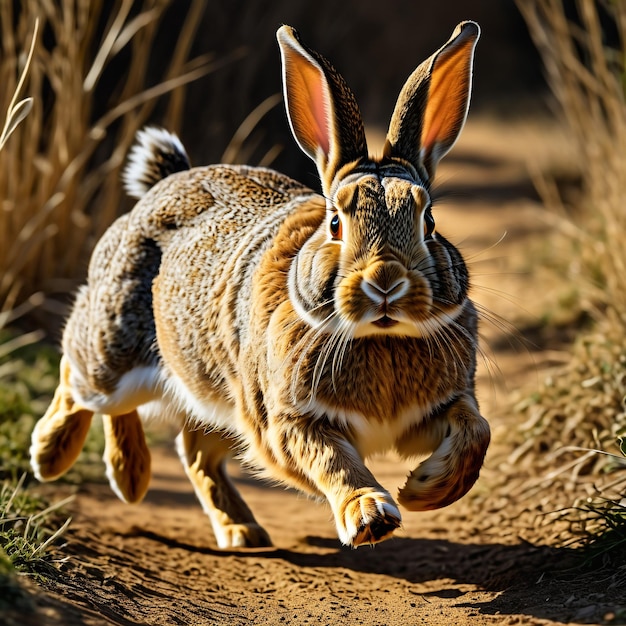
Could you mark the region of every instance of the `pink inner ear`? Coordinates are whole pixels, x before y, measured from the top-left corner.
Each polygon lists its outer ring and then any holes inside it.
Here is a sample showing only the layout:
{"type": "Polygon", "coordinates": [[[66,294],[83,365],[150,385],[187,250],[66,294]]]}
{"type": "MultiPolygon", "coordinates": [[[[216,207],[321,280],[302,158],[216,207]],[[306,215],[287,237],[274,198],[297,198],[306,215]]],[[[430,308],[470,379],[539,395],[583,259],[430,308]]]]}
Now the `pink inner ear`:
{"type": "Polygon", "coordinates": [[[320,81],[316,81],[313,85],[309,85],[309,95],[311,102],[311,109],[315,118],[316,126],[315,133],[317,141],[324,154],[328,155],[330,146],[329,131],[329,122],[330,116],[328,95],[326,92],[325,85],[320,81]]]}
{"type": "Polygon", "coordinates": [[[429,128],[427,133],[422,139],[422,150],[427,153],[433,152],[433,147],[439,136],[442,125],[441,123],[434,122],[429,128]]]}
{"type": "Polygon", "coordinates": [[[436,161],[444,155],[455,142],[465,118],[469,97],[472,41],[462,46],[459,46],[450,53],[439,58],[432,73],[427,105],[424,112],[423,127],[423,135],[421,139],[422,152],[429,153],[436,161]]]}

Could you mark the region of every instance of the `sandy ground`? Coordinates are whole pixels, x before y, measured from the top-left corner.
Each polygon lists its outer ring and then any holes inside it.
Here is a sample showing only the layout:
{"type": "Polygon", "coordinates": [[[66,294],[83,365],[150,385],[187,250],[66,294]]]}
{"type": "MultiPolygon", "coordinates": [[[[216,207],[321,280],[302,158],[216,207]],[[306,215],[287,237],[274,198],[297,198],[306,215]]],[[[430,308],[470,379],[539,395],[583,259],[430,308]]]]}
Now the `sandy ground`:
{"type": "MultiPolygon", "coordinates": [[[[499,465],[507,450],[507,435],[520,418],[508,408],[519,389],[531,389],[541,379],[543,368],[560,358],[556,341],[538,347],[524,342],[525,329],[532,328],[549,300],[559,294],[559,282],[545,273],[538,284],[532,258],[550,236],[528,173],[529,165],[537,171],[567,172],[567,151],[561,135],[546,125],[476,119],[469,123],[461,141],[439,173],[437,227],[463,249],[474,277],[474,296],[483,311],[483,357],[478,383],[483,411],[492,424],[494,438],[480,481],[466,498],[446,509],[425,513],[405,513],[403,527],[396,538],[371,548],[346,549],[338,543],[328,507],[288,490],[267,486],[241,474],[234,464],[237,485],[276,545],[268,550],[218,551],[209,525],[170,446],[153,449],[153,485],[143,504],[131,506],[119,502],[105,484],[83,484],[70,508],[73,520],[62,555],[69,556],[61,577],[38,596],[38,616],[4,616],[6,624],[233,624],[358,624],[371,625],[590,624],[609,618],[620,593],[598,580],[568,574],[570,551],[548,545],[549,524],[528,525],[528,514],[515,522],[515,511],[532,509],[514,483],[504,485],[499,465]]],[[[393,490],[402,484],[409,467],[391,457],[372,460],[371,466],[382,484],[393,490]]],[[[61,484],[54,486],[55,494],[66,495],[73,487],[61,484]]]]}

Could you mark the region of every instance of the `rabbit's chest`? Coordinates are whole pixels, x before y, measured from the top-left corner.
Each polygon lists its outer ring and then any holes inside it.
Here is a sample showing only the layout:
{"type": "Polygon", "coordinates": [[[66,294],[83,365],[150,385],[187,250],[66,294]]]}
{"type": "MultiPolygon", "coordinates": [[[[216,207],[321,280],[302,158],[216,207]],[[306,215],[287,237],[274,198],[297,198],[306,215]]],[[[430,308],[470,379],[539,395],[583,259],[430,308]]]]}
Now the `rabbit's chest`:
{"type": "Polygon", "coordinates": [[[410,432],[420,426],[431,411],[417,403],[404,407],[394,414],[390,412],[384,417],[371,415],[371,406],[363,412],[355,410],[346,410],[339,406],[326,405],[318,400],[309,408],[317,418],[326,420],[348,434],[350,440],[364,458],[396,448],[398,442],[410,432]]]}
{"type": "Polygon", "coordinates": [[[444,345],[439,347],[418,342],[392,338],[382,338],[378,340],[356,340],[339,356],[335,355],[322,363],[317,359],[308,384],[312,397],[330,410],[363,416],[368,423],[398,424],[400,429],[417,421],[467,387],[471,374],[471,359],[459,359],[457,353],[470,346],[457,345],[455,358],[448,354],[444,345]]]}

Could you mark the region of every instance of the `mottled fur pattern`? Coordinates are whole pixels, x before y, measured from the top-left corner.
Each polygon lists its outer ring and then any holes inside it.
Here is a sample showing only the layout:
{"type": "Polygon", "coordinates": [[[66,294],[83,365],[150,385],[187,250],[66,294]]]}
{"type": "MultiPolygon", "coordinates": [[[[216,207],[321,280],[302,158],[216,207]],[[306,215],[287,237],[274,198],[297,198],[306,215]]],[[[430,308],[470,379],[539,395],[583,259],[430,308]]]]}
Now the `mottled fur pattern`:
{"type": "Polygon", "coordinates": [[[128,189],[141,198],[133,210],[113,224],[94,250],[86,286],[80,290],[63,338],[62,379],[54,401],[34,431],[31,452],[36,475],[43,480],[56,477],[70,466],[81,448],[93,411],[105,414],[107,474],[117,494],[129,501],[139,501],[148,487],[150,460],[139,417],[161,416],[182,428],[177,442],[180,455],[221,547],[270,545],[270,541],[226,475],[223,462],[232,451],[261,473],[329,501],[342,543],[355,546],[386,540],[402,522],[398,505],[364,465],[364,457],[391,449],[406,458],[428,456],[409,476],[398,501],[412,511],[448,505],[468,492],[477,478],[489,441],[489,426],[478,410],[474,389],[478,315],[468,295],[469,277],[460,252],[434,229],[429,191],[437,162],[453,145],[465,121],[470,98],[473,52],[480,30],[472,21],[459,24],[450,40],[412,74],[399,96],[382,158],[369,158],[357,102],[341,77],[325,59],[305,46],[291,27],[278,29],[288,118],[299,146],[315,161],[322,183],[323,196],[272,170],[242,166],[215,165],[190,169],[180,141],[164,131],[149,128],[140,135],[124,177],[128,189]]]}

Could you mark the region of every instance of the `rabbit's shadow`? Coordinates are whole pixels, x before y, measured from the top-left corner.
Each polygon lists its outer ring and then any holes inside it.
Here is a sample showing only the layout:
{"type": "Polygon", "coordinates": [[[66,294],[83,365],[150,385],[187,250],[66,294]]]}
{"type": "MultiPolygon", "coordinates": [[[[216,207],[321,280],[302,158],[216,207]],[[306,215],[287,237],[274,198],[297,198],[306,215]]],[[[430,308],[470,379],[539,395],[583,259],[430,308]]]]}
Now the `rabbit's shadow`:
{"type": "MultiPolygon", "coordinates": [[[[524,615],[567,622],[576,618],[580,606],[596,605],[600,596],[608,597],[606,578],[595,573],[586,574],[578,567],[584,555],[574,549],[533,545],[524,541],[514,544],[496,539],[489,542],[483,537],[472,543],[435,538],[396,537],[372,547],[350,548],[342,546],[335,537],[312,534],[300,537],[294,548],[267,548],[244,550],[218,550],[203,539],[185,541],[184,534],[173,534],[137,525],[130,524],[125,530],[115,529],[117,535],[143,538],[175,550],[181,550],[215,559],[235,558],[244,562],[279,561],[303,570],[342,570],[359,574],[380,575],[405,582],[416,596],[445,599],[461,606],[468,606],[480,614],[524,615]],[[486,601],[471,596],[464,586],[469,586],[497,594],[486,601]]],[[[145,502],[167,508],[181,509],[198,507],[194,495],[189,490],[175,491],[157,487],[149,491],[145,502]]],[[[259,487],[259,482],[242,475],[236,479],[238,484],[259,487]]],[[[104,486],[98,486],[98,498],[116,498],[105,492],[104,486]]]]}
{"type": "Polygon", "coordinates": [[[494,544],[463,544],[441,539],[394,538],[370,547],[365,546],[357,549],[343,546],[334,538],[311,536],[303,538],[303,544],[324,549],[323,553],[281,548],[267,548],[244,550],[221,550],[206,546],[201,546],[133,525],[127,536],[141,537],[162,543],[170,547],[213,556],[248,558],[280,559],[302,568],[343,568],[357,572],[385,575],[402,579],[414,584],[440,579],[477,585],[486,590],[500,591],[518,583],[534,582],[533,575],[538,579],[556,568],[563,569],[565,562],[573,564],[574,554],[572,550],[533,545],[526,543],[514,545],[494,544]]]}
{"type": "Polygon", "coordinates": [[[403,580],[412,585],[430,582],[429,591],[415,590],[415,594],[424,598],[459,599],[459,606],[468,606],[484,614],[513,614],[523,613],[535,617],[570,621],[576,610],[569,606],[575,593],[580,604],[606,590],[606,584],[589,576],[584,576],[584,583],[575,590],[570,582],[580,578],[580,554],[572,549],[537,546],[527,543],[508,545],[502,543],[468,544],[439,539],[394,538],[371,548],[363,547],[355,550],[341,546],[336,539],[314,536],[305,537],[303,542],[310,546],[323,549],[323,553],[276,548],[271,548],[245,551],[229,550],[222,551],[208,547],[201,547],[134,526],[129,534],[164,543],[170,547],[215,556],[273,560],[278,559],[301,568],[342,568],[351,572],[381,575],[403,580]],[[475,602],[469,598],[463,599],[467,592],[458,585],[472,585],[486,591],[499,592],[491,601],[475,602]],[[441,588],[432,589],[432,581],[441,581],[441,588]],[[550,597],[550,603],[544,602],[547,593],[550,597]]]}

